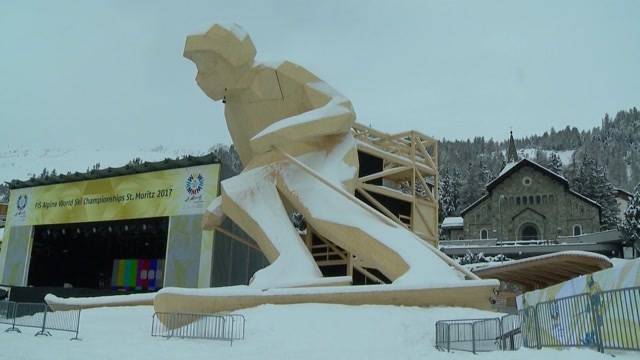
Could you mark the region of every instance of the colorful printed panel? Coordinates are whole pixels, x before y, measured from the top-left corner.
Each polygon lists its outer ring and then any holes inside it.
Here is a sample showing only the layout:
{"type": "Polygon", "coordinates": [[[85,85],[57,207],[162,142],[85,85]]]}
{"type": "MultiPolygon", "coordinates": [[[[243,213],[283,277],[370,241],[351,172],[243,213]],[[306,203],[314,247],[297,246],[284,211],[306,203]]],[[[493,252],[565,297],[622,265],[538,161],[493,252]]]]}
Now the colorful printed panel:
{"type": "Polygon", "coordinates": [[[164,259],[115,259],[113,265],[111,287],[115,289],[121,288],[132,289],[143,289],[154,290],[162,287],[162,283],[164,259]]]}

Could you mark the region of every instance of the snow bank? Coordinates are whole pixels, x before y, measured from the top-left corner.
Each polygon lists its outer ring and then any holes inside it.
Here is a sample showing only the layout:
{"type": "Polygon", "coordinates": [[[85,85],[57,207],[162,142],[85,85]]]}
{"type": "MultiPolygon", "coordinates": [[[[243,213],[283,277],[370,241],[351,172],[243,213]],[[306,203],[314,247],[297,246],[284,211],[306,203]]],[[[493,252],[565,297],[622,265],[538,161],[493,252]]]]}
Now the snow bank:
{"type": "MultiPolygon", "coordinates": [[[[338,359],[426,359],[435,360],[493,358],[516,359],[603,360],[612,358],[590,350],[577,350],[558,351],[551,349],[479,354],[460,352],[450,353],[437,351],[434,347],[435,337],[435,322],[444,319],[453,319],[495,317],[500,314],[463,308],[422,308],[387,306],[357,306],[303,304],[285,306],[265,305],[241,311],[246,318],[246,339],[232,343],[218,341],[174,338],[168,339],[150,337],[150,330],[153,308],[145,306],[135,307],[90,309],[82,312],[80,330],[81,341],[69,342],[69,334],[54,331],[51,337],[33,336],[39,329],[23,328],[23,334],[0,332],[0,360],[25,360],[58,359],[76,360],[95,359],[151,359],[158,360],[187,358],[191,360],[208,359],[338,359]]],[[[637,359],[637,353],[616,354],[620,360],[637,359]]]]}

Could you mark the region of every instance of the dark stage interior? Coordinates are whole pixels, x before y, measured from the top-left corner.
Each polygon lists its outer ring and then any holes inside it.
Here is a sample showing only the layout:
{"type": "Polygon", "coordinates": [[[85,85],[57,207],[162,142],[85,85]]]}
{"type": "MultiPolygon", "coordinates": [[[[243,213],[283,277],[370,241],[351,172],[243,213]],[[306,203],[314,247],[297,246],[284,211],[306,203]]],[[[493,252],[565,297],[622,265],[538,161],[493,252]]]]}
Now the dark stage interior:
{"type": "Polygon", "coordinates": [[[113,269],[115,259],[165,259],[168,228],[168,217],[129,220],[35,226],[29,271],[28,284],[32,286],[67,287],[101,289],[110,289],[113,269]]]}

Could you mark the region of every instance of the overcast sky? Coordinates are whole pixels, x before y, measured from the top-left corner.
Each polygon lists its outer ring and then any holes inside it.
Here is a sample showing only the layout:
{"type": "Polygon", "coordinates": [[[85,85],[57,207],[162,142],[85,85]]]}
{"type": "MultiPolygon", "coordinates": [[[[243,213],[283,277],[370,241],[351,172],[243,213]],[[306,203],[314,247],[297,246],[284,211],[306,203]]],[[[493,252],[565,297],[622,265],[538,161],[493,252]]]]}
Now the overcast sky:
{"type": "Polygon", "coordinates": [[[258,50],[258,60],[288,59],[309,69],[353,101],[359,121],[389,132],[416,129],[439,138],[462,138],[481,136],[504,139],[510,126],[518,137],[568,125],[584,129],[598,125],[603,114],[640,105],[640,1],[361,1],[156,1],[56,1],[1,1],[0,6],[0,148],[153,146],[157,144],[205,148],[216,143],[230,143],[221,104],[210,101],[195,84],[195,65],[182,57],[185,35],[205,31],[214,21],[237,22],[250,34],[258,50]]]}

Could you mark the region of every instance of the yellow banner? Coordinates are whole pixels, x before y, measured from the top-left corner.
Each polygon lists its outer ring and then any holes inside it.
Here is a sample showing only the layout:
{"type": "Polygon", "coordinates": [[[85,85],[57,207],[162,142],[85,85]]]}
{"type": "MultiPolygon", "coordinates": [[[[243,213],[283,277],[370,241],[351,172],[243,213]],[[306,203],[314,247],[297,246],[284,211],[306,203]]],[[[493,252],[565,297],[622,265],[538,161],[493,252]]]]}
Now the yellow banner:
{"type": "Polygon", "coordinates": [[[218,194],[220,164],[199,166],[120,176],[108,178],[11,190],[7,226],[13,226],[70,223],[181,215],[201,214],[218,194]]]}

